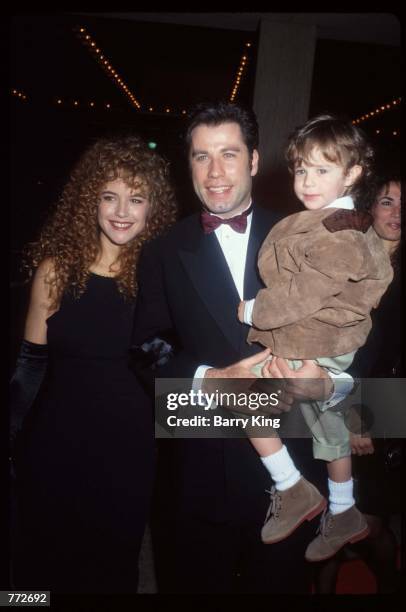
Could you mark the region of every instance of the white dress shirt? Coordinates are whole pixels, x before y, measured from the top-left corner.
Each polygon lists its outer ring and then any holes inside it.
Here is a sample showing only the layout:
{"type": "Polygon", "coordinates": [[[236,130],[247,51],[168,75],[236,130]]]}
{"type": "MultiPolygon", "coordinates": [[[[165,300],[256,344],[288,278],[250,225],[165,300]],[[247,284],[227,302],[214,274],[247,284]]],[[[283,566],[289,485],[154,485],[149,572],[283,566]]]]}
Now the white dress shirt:
{"type": "MultiPolygon", "coordinates": [[[[221,224],[214,232],[224,255],[239,296],[242,301],[244,297],[243,292],[246,257],[252,221],[252,211],[247,217],[247,227],[244,233],[236,232],[229,224],[221,224]]],[[[197,369],[194,376],[195,383],[193,385],[193,389],[198,390],[201,385],[199,379],[203,379],[207,370],[213,366],[200,365],[197,369]]],[[[245,210],[251,206],[251,199],[248,205],[245,210]]]]}
{"type": "Polygon", "coordinates": [[[222,224],[214,231],[227,263],[232,277],[241,301],[244,299],[244,279],[246,258],[249,238],[252,220],[252,211],[247,217],[247,227],[244,233],[236,232],[229,224],[222,224]]]}

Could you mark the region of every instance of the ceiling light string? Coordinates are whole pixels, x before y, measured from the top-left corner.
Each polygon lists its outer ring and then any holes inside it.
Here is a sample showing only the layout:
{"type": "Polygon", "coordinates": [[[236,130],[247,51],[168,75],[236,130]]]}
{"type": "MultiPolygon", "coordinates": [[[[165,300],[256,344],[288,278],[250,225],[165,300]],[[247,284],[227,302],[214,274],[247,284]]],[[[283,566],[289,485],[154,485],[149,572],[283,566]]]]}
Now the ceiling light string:
{"type": "Polygon", "coordinates": [[[251,46],[250,41],[245,44],[245,49],[240,60],[239,66],[235,77],[233,87],[230,96],[230,102],[234,102],[237,95],[240,84],[244,74],[246,72],[248,61],[248,50],[251,46]]]}
{"type": "Polygon", "coordinates": [[[11,92],[12,95],[19,98],[21,100],[26,101],[27,99],[27,98],[26,94],[16,89],[12,89],[11,92]]]}
{"type": "Polygon", "coordinates": [[[122,78],[120,76],[95,41],[83,26],[75,26],[74,31],[82,43],[86,47],[106,73],[112,78],[115,83],[129,99],[131,104],[138,110],[141,110],[141,105],[122,78]]]}
{"type": "MultiPolygon", "coordinates": [[[[88,107],[95,109],[97,104],[93,101],[79,101],[77,98],[72,101],[71,99],[65,99],[65,100],[61,97],[56,97],[54,100],[58,106],[64,106],[79,108],[79,107],[83,108],[88,107]]],[[[102,103],[98,102],[98,108],[102,107],[105,109],[110,109],[112,105],[108,102],[102,103]]]]}
{"type": "Polygon", "coordinates": [[[351,124],[359,124],[372,118],[388,110],[393,110],[393,108],[400,107],[401,97],[398,97],[391,102],[380,106],[373,110],[353,120],[351,124]]]}

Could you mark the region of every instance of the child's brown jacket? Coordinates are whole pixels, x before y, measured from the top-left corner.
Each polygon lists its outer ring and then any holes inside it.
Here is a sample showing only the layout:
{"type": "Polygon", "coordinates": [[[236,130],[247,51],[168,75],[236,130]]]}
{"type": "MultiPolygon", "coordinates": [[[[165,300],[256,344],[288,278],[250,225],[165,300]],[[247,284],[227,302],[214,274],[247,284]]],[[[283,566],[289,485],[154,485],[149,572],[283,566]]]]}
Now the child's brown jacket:
{"type": "Polygon", "coordinates": [[[248,343],[256,341],[272,349],[273,354],[292,359],[298,358],[307,359],[339,355],[352,352],[364,344],[371,327],[370,310],[377,306],[393,277],[393,272],[389,257],[380,239],[371,225],[372,217],[366,213],[330,208],[317,211],[304,211],[288,216],[272,228],[259,251],[258,266],[261,277],[267,288],[260,290],[256,297],[253,313],[253,325],[248,336],[248,343]]]}

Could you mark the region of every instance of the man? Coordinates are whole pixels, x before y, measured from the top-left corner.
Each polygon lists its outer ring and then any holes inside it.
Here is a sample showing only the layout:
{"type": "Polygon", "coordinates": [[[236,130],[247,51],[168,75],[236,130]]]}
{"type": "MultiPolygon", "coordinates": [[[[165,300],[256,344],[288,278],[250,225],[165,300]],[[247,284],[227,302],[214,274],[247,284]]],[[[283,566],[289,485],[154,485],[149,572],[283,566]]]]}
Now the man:
{"type": "MultiPolygon", "coordinates": [[[[258,171],[258,126],[253,113],[233,104],[202,105],[191,115],[186,137],[189,162],[195,191],[203,205],[202,215],[194,214],[175,225],[166,236],[146,246],[139,268],[139,289],[133,343],[139,347],[147,338],[165,330],[175,330],[182,348],[165,367],[157,370],[157,376],[202,379],[205,386],[212,378],[252,378],[251,367],[264,359],[270,352],[246,343],[248,327],[237,320],[237,309],[240,299],[252,299],[262,286],[256,267],[257,252],[277,217],[251,204],[252,179],[258,171]]],[[[155,536],[158,579],[161,591],[183,593],[231,593],[236,592],[301,593],[310,591],[310,570],[304,559],[304,550],[317,529],[315,523],[304,525],[286,540],[268,547],[260,542],[260,531],[269,502],[265,492],[271,485],[270,478],[248,439],[193,439],[161,440],[160,449],[161,470],[157,482],[156,521],[155,536]]],[[[315,469],[309,440],[291,440],[290,449],[302,471],[308,474],[311,467],[313,482],[315,469]]],[[[307,361],[305,367],[294,376],[322,376],[321,369],[307,361]]],[[[286,375],[286,362],[279,360],[270,368],[274,376],[286,375]]]]}

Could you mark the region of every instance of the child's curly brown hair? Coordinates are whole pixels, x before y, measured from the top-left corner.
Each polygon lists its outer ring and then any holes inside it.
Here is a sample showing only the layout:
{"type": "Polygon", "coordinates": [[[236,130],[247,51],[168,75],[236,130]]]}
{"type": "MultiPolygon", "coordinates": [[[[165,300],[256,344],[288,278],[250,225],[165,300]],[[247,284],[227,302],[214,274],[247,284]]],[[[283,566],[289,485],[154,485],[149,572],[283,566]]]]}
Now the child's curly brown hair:
{"type": "Polygon", "coordinates": [[[289,137],[285,155],[290,172],[293,173],[296,167],[301,165],[302,161],[308,161],[314,148],[319,148],[326,159],[331,162],[341,165],[346,173],[353,165],[360,165],[362,169],[361,175],[348,190],[347,195],[351,195],[357,209],[365,209],[371,198],[371,181],[374,171],[375,152],[366,135],[361,129],[352,124],[350,120],[331,114],[325,113],[309,119],[306,123],[296,129],[289,137]]]}

